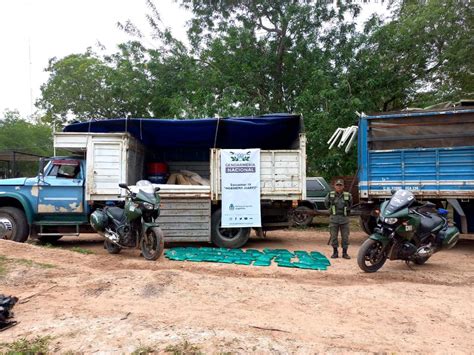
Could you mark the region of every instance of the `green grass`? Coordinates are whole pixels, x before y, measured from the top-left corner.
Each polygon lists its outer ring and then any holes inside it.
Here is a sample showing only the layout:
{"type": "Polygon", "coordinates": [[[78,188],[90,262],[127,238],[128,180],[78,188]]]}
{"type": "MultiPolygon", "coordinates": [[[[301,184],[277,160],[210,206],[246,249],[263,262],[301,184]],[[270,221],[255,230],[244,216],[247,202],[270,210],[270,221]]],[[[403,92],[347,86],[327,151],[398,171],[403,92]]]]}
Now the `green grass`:
{"type": "Polygon", "coordinates": [[[44,263],[40,263],[27,259],[19,259],[7,258],[6,256],[0,255],[0,277],[2,277],[6,275],[8,271],[8,266],[12,264],[21,265],[28,267],[38,268],[45,269],[55,268],[56,266],[52,264],[44,263]]]}
{"type": "Polygon", "coordinates": [[[38,336],[30,340],[26,338],[22,338],[10,343],[5,343],[0,345],[7,351],[2,353],[9,355],[28,354],[47,354],[49,351],[49,344],[53,337],[47,336],[38,336]]]}
{"type": "Polygon", "coordinates": [[[56,245],[49,243],[37,242],[36,241],[34,245],[46,248],[54,249],[69,250],[79,253],[88,255],[89,254],[96,254],[91,250],[79,247],[74,247],[69,249],[56,245]]]}
{"type": "Polygon", "coordinates": [[[50,264],[46,263],[38,263],[28,259],[8,259],[15,263],[22,265],[24,265],[30,267],[37,267],[45,269],[54,268],[55,268],[55,265],[50,264]]]}
{"type": "Polygon", "coordinates": [[[167,346],[164,351],[171,354],[176,355],[199,355],[203,354],[198,346],[194,345],[190,343],[186,340],[182,342],[177,344],[167,346]]]}
{"type": "Polygon", "coordinates": [[[0,277],[3,277],[7,272],[7,266],[6,268],[7,261],[8,259],[4,256],[0,255],[0,277]]]}
{"type": "Polygon", "coordinates": [[[94,252],[88,249],[86,249],[78,247],[74,247],[69,250],[76,252],[78,252],[79,253],[88,255],[89,254],[94,254],[94,252]]]}
{"type": "Polygon", "coordinates": [[[153,354],[156,352],[157,352],[154,348],[150,346],[141,345],[131,353],[133,354],[131,355],[142,355],[153,354]]]}

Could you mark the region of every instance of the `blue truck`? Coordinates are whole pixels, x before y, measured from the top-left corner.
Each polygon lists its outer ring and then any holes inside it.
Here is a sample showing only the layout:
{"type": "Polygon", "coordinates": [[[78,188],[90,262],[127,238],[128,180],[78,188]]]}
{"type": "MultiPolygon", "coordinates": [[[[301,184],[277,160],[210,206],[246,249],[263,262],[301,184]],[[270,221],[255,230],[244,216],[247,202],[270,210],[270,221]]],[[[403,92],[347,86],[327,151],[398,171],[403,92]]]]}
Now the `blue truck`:
{"type": "Polygon", "coordinates": [[[359,207],[361,227],[370,235],[376,224],[377,211],[381,203],[390,197],[393,190],[404,189],[412,191],[418,200],[429,200],[441,207],[453,207],[454,219],[462,233],[474,233],[474,108],[467,106],[460,106],[447,109],[405,111],[361,116],[359,121],[358,142],[358,171],[360,203],[359,207]]]}
{"type": "Polygon", "coordinates": [[[7,239],[19,242],[25,242],[30,235],[39,236],[46,241],[54,241],[65,235],[77,235],[81,232],[88,231],[88,216],[90,212],[90,206],[84,200],[85,162],[81,157],[57,157],[41,161],[40,173],[35,178],[19,178],[0,180],[0,239],[7,239]]]}

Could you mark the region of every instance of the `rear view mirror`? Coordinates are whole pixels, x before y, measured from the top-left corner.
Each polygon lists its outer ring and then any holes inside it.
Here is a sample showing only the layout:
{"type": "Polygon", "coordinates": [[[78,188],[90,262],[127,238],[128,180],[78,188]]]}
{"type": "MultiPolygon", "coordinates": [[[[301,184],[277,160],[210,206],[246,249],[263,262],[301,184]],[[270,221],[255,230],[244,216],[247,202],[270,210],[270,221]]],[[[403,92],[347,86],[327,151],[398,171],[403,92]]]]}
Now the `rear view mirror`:
{"type": "Polygon", "coordinates": [[[121,188],[129,190],[127,189],[129,189],[127,184],[125,183],[120,183],[119,186],[121,188]]]}
{"type": "Polygon", "coordinates": [[[159,191],[160,191],[160,187],[155,187],[155,193],[159,191]]]}
{"type": "Polygon", "coordinates": [[[44,172],[46,164],[46,159],[44,158],[40,158],[39,163],[38,176],[40,179],[44,178],[44,172]]]}

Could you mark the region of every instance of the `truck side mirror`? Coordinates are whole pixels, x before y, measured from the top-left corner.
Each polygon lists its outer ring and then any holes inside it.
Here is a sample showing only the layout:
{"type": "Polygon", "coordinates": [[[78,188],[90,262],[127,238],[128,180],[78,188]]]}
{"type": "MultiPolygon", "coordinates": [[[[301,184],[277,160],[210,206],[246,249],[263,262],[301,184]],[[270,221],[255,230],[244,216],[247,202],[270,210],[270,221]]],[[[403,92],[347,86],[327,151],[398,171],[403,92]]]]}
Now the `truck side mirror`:
{"type": "Polygon", "coordinates": [[[44,178],[44,170],[46,165],[46,161],[45,158],[40,158],[39,165],[38,176],[40,180],[43,180],[44,178]]]}

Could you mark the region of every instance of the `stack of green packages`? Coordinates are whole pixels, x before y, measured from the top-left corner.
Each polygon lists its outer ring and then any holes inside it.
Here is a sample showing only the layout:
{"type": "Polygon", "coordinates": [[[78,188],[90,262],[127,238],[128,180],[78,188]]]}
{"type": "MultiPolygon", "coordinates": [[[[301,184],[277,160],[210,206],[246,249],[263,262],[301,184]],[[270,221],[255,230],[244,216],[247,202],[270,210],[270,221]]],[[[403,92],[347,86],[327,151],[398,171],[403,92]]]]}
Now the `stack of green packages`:
{"type": "Polygon", "coordinates": [[[285,249],[270,249],[266,248],[261,251],[253,249],[241,250],[243,249],[232,249],[204,247],[200,248],[188,247],[178,247],[169,249],[165,251],[165,255],[169,260],[203,262],[213,262],[243,265],[264,266],[270,266],[273,260],[281,267],[297,268],[315,270],[326,270],[330,263],[328,259],[322,254],[316,251],[309,252],[305,251],[297,251],[291,252],[285,249]]]}

